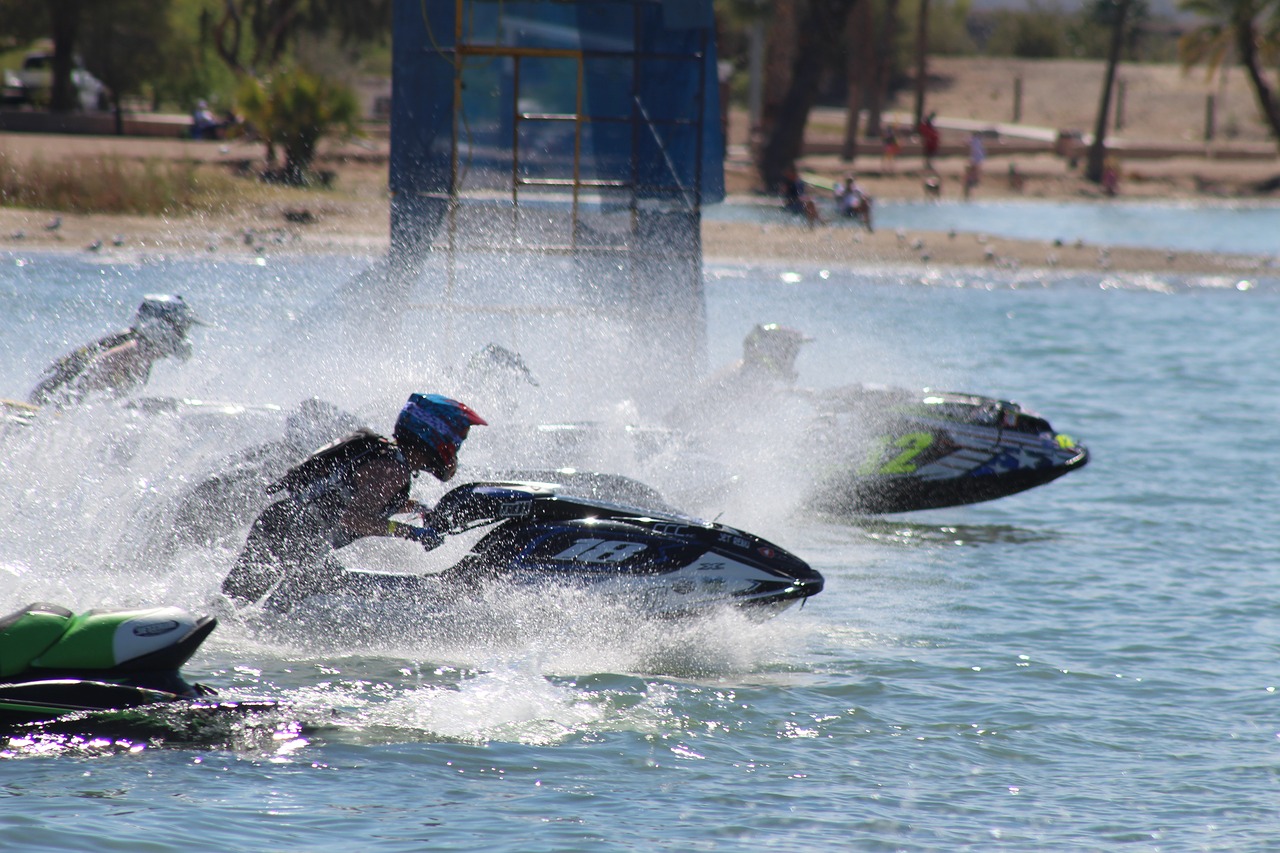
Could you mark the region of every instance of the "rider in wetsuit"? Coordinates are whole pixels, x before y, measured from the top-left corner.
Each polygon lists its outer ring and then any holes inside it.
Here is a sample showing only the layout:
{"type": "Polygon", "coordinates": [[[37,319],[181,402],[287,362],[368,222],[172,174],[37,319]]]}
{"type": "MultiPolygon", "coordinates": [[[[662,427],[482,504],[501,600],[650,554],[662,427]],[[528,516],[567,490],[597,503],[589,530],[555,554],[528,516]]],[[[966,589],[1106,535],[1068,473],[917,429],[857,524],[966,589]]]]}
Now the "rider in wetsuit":
{"type": "Polygon", "coordinates": [[[104,391],[121,396],[146,384],[155,361],[172,356],[186,362],[193,352],[186,335],[193,325],[203,325],[180,295],[149,295],[144,298],[129,329],[111,334],[81,347],[50,365],[41,380],[29,394],[28,402],[34,405],[77,403],[92,392],[104,391]]]}
{"type": "Polygon", "coordinates": [[[777,324],[757,324],[743,340],[743,358],[706,379],[687,399],[668,414],[667,421],[673,425],[697,422],[704,429],[721,427],[728,423],[740,423],[744,411],[757,410],[784,395],[794,392],[798,374],[795,367],[802,345],[813,340],[798,330],[777,324]]]}
{"type": "Polygon", "coordinates": [[[291,602],[315,593],[341,588],[348,580],[346,571],[332,556],[332,552],[366,536],[392,536],[419,541],[429,550],[443,539],[427,522],[422,527],[394,521],[393,515],[416,512],[429,519],[430,509],[410,498],[411,481],[418,472],[429,471],[441,481],[448,481],[456,471],[458,450],[473,425],[486,425],[486,421],[463,403],[438,395],[412,394],[399,415],[391,441],[368,430],[360,430],[315,452],[267,490],[273,492],[287,491],[287,496],[268,507],[255,521],[238,561],[221,585],[223,593],[242,606],[271,596],[273,609],[288,609],[291,602]]]}

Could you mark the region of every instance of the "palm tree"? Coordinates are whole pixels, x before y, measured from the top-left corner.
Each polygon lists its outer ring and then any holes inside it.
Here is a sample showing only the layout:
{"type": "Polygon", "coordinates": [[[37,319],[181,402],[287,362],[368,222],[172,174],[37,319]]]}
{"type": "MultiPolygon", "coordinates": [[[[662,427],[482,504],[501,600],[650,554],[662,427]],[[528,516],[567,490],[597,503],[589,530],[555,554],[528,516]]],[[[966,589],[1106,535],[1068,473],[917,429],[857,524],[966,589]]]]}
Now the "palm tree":
{"type": "Polygon", "coordinates": [[[1233,50],[1249,78],[1263,116],[1275,137],[1280,141],[1280,110],[1275,91],[1263,69],[1274,66],[1280,50],[1280,0],[1182,0],[1180,8],[1204,18],[1205,22],[1182,37],[1179,42],[1179,53],[1184,69],[1201,64],[1206,65],[1210,78],[1219,72],[1233,50]]]}
{"type": "Polygon", "coordinates": [[[1101,182],[1104,170],[1106,129],[1116,71],[1124,41],[1125,22],[1132,0],[1117,0],[1111,40],[1108,55],[1103,88],[1096,120],[1094,136],[1088,151],[1085,177],[1094,183],[1101,182]]]}
{"type": "Polygon", "coordinates": [[[920,0],[918,11],[916,43],[916,70],[914,118],[917,127],[921,124],[925,115],[924,101],[927,84],[928,30],[929,0],[920,0]]]}
{"type": "Polygon", "coordinates": [[[809,113],[815,100],[822,72],[842,49],[841,40],[846,31],[846,22],[855,5],[870,0],[795,0],[791,3],[778,3],[775,14],[784,8],[795,9],[797,25],[794,43],[790,45],[789,81],[771,116],[767,115],[764,143],[758,155],[757,165],[764,186],[771,189],[778,186],[787,168],[794,164],[803,151],[803,139],[809,113]]]}

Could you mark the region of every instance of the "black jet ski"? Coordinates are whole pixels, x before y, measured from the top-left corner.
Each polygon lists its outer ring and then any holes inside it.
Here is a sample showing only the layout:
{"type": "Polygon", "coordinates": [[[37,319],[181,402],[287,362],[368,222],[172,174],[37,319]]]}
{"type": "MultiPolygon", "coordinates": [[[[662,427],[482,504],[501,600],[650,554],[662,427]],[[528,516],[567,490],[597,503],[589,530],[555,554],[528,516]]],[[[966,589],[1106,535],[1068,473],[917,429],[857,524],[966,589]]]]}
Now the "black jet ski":
{"type": "Polygon", "coordinates": [[[996,499],[1043,485],[1087,464],[1089,452],[1069,435],[1056,432],[1047,420],[1013,402],[976,395],[926,390],[922,392],[854,386],[823,393],[818,400],[820,415],[806,443],[818,458],[827,460],[814,479],[807,502],[814,510],[843,514],[895,513],[960,505],[996,499]]]}
{"type": "Polygon", "coordinates": [[[213,693],[212,689],[186,681],[179,671],[218,624],[213,617],[197,617],[180,608],[167,606],[125,610],[91,610],[77,614],[56,604],[34,603],[0,619],[0,731],[11,731],[17,727],[59,721],[72,716],[107,715],[140,707],[201,699],[213,693]]]}
{"type": "Polygon", "coordinates": [[[769,541],[727,526],[650,508],[633,507],[566,494],[550,483],[503,482],[462,484],[444,495],[431,513],[431,524],[447,536],[478,535],[463,556],[441,572],[426,575],[347,569],[338,586],[300,598],[279,587],[263,604],[267,610],[293,611],[301,607],[348,612],[354,607],[393,605],[430,607],[497,585],[519,588],[561,585],[587,590],[642,615],[666,617],[699,615],[722,607],[737,607],[768,617],[823,590],[823,578],[803,561],[769,541]]]}

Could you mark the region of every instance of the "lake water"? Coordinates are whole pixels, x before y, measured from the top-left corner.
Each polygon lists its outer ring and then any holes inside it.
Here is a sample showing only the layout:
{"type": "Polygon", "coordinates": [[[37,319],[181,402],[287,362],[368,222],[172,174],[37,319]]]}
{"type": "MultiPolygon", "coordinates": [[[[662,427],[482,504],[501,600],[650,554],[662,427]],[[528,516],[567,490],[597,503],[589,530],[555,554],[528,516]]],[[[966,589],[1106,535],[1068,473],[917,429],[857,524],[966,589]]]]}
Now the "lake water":
{"type": "MultiPolygon", "coordinates": [[[[1166,249],[1182,252],[1217,252],[1275,256],[1280,250],[1280,207],[1272,203],[1224,202],[1220,204],[1167,203],[1118,199],[1105,202],[1033,199],[988,201],[977,198],[971,201],[947,200],[938,203],[885,200],[875,204],[875,226],[881,230],[895,230],[976,233],[1005,238],[1074,243],[1079,239],[1090,245],[1166,249]]],[[[787,222],[796,219],[778,206],[732,203],[707,208],[708,220],[787,222]]]]}
{"type": "MultiPolygon", "coordinates": [[[[805,558],[828,579],[822,595],[763,624],[730,614],[696,624],[647,624],[575,599],[484,602],[431,628],[256,625],[225,621],[186,670],[228,698],[279,698],[289,710],[191,745],[67,740],[0,742],[0,849],[11,850],[915,850],[1274,850],[1280,826],[1280,491],[1274,447],[1280,415],[1280,279],[1237,281],[1140,276],[720,266],[707,268],[710,361],[731,360],[752,323],[773,319],[814,336],[800,360],[801,382],[818,387],[860,381],[978,391],[1020,401],[1089,445],[1092,464],[1042,488],[987,504],[848,523],[808,518],[791,502],[785,467],[759,463],[752,499],[737,501],[721,520],[768,537],[805,558]]],[[[80,607],[166,602],[204,610],[235,548],[189,546],[165,563],[140,560],[129,544],[151,506],[234,450],[280,434],[279,411],[315,392],[360,413],[385,432],[407,389],[449,388],[468,349],[440,334],[440,318],[420,311],[404,324],[394,353],[324,332],[351,303],[343,288],[366,259],[289,258],[254,263],[155,257],[123,261],[37,253],[0,255],[0,395],[23,397],[50,359],[126,320],[144,292],[182,292],[214,325],[197,331],[192,361],[158,366],[148,392],[262,404],[238,418],[196,412],[174,419],[97,404],[6,434],[0,444],[0,612],[42,599],[80,607]]],[[[594,418],[618,403],[607,382],[583,370],[590,355],[519,324],[488,329],[521,350],[542,382],[520,413],[594,418]]],[[[463,457],[483,453],[484,429],[475,430],[463,457]]]]}

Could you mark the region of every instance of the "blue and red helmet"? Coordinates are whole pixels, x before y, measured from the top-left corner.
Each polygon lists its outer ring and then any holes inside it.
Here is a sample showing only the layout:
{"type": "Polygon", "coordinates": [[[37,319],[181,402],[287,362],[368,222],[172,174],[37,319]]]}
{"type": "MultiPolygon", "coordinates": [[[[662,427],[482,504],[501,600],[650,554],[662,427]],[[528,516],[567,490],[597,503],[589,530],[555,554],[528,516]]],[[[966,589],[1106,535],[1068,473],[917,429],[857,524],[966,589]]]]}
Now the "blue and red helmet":
{"type": "Polygon", "coordinates": [[[411,394],[398,417],[394,429],[394,438],[399,445],[417,445],[434,457],[429,469],[439,480],[448,480],[456,470],[458,449],[466,438],[472,425],[487,425],[486,421],[465,404],[440,394],[411,394]]]}

